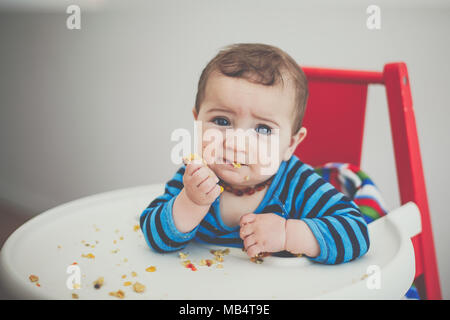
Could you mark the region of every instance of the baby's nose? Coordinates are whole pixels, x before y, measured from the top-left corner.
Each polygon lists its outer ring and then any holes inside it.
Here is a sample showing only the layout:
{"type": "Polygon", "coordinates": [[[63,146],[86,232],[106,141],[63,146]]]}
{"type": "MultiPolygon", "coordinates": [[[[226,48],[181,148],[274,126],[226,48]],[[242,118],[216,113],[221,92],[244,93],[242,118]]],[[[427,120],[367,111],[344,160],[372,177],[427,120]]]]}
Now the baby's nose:
{"type": "Polygon", "coordinates": [[[250,151],[251,147],[251,140],[252,142],[251,136],[247,133],[237,130],[226,135],[224,142],[224,148],[226,152],[225,157],[230,160],[240,163],[246,163],[246,159],[247,155],[250,151]]]}

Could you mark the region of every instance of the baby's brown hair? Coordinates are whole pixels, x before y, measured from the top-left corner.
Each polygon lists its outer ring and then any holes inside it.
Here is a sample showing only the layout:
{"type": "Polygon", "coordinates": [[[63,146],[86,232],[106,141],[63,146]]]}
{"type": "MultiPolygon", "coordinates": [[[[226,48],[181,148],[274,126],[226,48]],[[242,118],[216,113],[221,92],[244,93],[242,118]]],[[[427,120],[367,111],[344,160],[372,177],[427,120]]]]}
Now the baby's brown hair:
{"type": "Polygon", "coordinates": [[[217,71],[228,77],[242,78],[254,83],[270,86],[284,83],[283,78],[283,74],[287,73],[293,80],[295,86],[294,123],[292,133],[295,134],[301,129],[303,117],[305,112],[308,95],[308,86],[306,76],[300,67],[293,58],[279,48],[267,44],[251,43],[239,43],[227,46],[220,51],[207,65],[203,70],[199,80],[195,104],[195,108],[197,113],[204,98],[207,81],[210,75],[213,71],[217,71]]]}

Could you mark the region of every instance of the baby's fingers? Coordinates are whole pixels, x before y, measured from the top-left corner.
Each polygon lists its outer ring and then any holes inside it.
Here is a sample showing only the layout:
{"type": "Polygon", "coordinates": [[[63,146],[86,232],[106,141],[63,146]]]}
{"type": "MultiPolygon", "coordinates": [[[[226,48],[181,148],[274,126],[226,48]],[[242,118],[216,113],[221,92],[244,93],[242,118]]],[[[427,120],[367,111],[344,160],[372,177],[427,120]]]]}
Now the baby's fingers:
{"type": "Polygon", "coordinates": [[[252,213],[250,213],[243,215],[240,219],[240,223],[239,223],[241,227],[246,224],[249,223],[253,222],[256,218],[256,214],[252,213]]]}
{"type": "Polygon", "coordinates": [[[248,249],[247,247],[247,255],[252,258],[257,256],[259,253],[264,252],[263,247],[258,244],[253,244],[255,245],[251,245],[248,249]]]}
{"type": "Polygon", "coordinates": [[[210,190],[210,191],[206,193],[207,196],[214,200],[223,192],[223,188],[217,184],[210,190]]]}
{"type": "Polygon", "coordinates": [[[249,223],[242,226],[241,225],[240,232],[240,238],[244,240],[246,237],[251,235],[252,233],[253,235],[253,227],[251,223],[249,223]]]}

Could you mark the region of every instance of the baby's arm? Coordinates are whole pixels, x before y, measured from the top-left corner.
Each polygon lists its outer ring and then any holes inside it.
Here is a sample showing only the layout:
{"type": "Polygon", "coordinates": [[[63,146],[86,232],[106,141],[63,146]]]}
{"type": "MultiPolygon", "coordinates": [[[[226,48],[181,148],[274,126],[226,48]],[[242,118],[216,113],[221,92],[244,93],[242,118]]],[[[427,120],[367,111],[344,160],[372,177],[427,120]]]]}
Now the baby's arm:
{"type": "Polygon", "coordinates": [[[147,244],[153,249],[158,252],[169,252],[179,250],[186,246],[190,240],[194,237],[200,222],[207,213],[209,208],[208,201],[213,202],[216,197],[220,194],[220,187],[214,183],[213,190],[206,196],[202,193],[203,189],[212,186],[211,179],[218,178],[212,175],[198,183],[198,179],[202,179],[204,170],[197,170],[199,165],[193,164],[189,164],[179,169],[175,175],[165,186],[165,193],[154,200],[149,205],[142,213],[140,219],[141,230],[144,234],[147,244]]]}
{"type": "Polygon", "coordinates": [[[365,254],[368,250],[370,245],[367,226],[357,205],[346,196],[337,190],[328,182],[315,172],[304,171],[304,175],[309,177],[302,181],[300,177],[298,196],[293,199],[295,207],[295,218],[300,221],[288,221],[286,225],[287,250],[296,253],[304,253],[314,261],[329,264],[337,264],[353,260],[365,254]]]}

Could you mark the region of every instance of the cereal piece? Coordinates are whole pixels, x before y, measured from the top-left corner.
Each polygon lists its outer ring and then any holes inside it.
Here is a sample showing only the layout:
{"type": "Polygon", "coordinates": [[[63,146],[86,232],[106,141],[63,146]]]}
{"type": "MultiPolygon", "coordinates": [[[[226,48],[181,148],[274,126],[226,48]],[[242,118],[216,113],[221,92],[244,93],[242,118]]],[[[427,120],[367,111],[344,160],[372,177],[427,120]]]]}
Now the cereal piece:
{"type": "Polygon", "coordinates": [[[125,293],[121,290],[116,291],[118,292],[110,292],[109,295],[112,296],[122,299],[125,297],[125,293]]]}
{"type": "Polygon", "coordinates": [[[191,261],[189,260],[185,260],[181,262],[183,266],[185,266],[191,263],[191,261]]]}
{"type": "Polygon", "coordinates": [[[197,271],[197,270],[194,264],[190,263],[189,262],[186,266],[186,268],[188,268],[192,270],[193,271],[197,271]]]}
{"type": "Polygon", "coordinates": [[[255,263],[260,264],[264,261],[263,258],[271,255],[271,253],[267,252],[262,252],[257,255],[257,256],[250,258],[251,261],[255,263]]]}
{"type": "Polygon", "coordinates": [[[39,277],[35,275],[30,275],[29,278],[30,281],[33,282],[37,282],[39,281],[39,277]]]}
{"type": "Polygon", "coordinates": [[[133,283],[129,281],[126,281],[126,283],[125,281],[123,285],[125,286],[129,286],[133,283]]]}
{"type": "Polygon", "coordinates": [[[137,275],[137,273],[133,271],[134,272],[131,272],[132,277],[136,277],[137,275]]]}
{"type": "Polygon", "coordinates": [[[123,262],[127,263],[125,262],[128,262],[128,260],[129,259],[125,258],[124,257],[123,262]]]}
{"type": "Polygon", "coordinates": [[[80,289],[81,288],[81,284],[77,283],[74,283],[73,285],[73,289],[80,289]]]}
{"type": "Polygon", "coordinates": [[[236,162],[234,162],[231,164],[235,167],[233,168],[241,168],[241,164],[236,162]]]}
{"type": "Polygon", "coordinates": [[[82,254],[82,257],[85,258],[91,259],[95,259],[95,255],[91,254],[93,253],[89,253],[87,254],[82,254]]]}
{"type": "Polygon", "coordinates": [[[221,194],[224,190],[225,189],[221,186],[219,186],[220,188],[220,192],[221,194]]]}
{"type": "Polygon", "coordinates": [[[122,236],[121,235],[120,240],[124,240],[124,237],[122,236]]]}
{"type": "Polygon", "coordinates": [[[209,267],[215,263],[213,260],[207,259],[206,260],[206,265],[209,267]]]}
{"type": "Polygon", "coordinates": [[[192,154],[192,153],[187,157],[183,157],[183,159],[185,163],[189,163],[194,160],[201,160],[204,165],[207,165],[207,162],[201,157],[197,154],[196,153],[192,154]]]}
{"type": "Polygon", "coordinates": [[[118,249],[114,249],[116,250],[112,250],[111,253],[115,254],[120,250],[118,249]]]}
{"type": "Polygon", "coordinates": [[[125,273],[124,276],[123,274],[121,278],[123,279],[127,278],[126,277],[125,273]]]}
{"type": "Polygon", "coordinates": [[[217,264],[216,267],[217,268],[219,269],[223,269],[223,264],[217,264]]]}
{"type": "Polygon", "coordinates": [[[259,257],[251,257],[250,260],[255,263],[258,264],[259,264],[263,263],[263,259],[259,257]]]}
{"type": "Polygon", "coordinates": [[[93,283],[95,289],[100,289],[101,287],[104,283],[104,278],[102,277],[100,277],[95,281],[93,283]]]}
{"type": "Polygon", "coordinates": [[[113,240],[113,243],[116,244],[117,244],[117,240],[113,240]]]}
{"type": "Polygon", "coordinates": [[[134,225],[133,229],[136,233],[140,228],[140,226],[138,225],[134,225]]]}
{"type": "Polygon", "coordinates": [[[155,272],[156,271],[156,267],[155,266],[151,266],[147,268],[144,270],[147,272],[155,272]]]}
{"type": "Polygon", "coordinates": [[[251,178],[247,175],[247,176],[244,177],[244,180],[247,181],[251,178]]]}
{"type": "Polygon", "coordinates": [[[138,293],[141,293],[145,291],[145,285],[142,284],[138,282],[136,282],[133,286],[133,290],[138,293]]]}
{"type": "Polygon", "coordinates": [[[179,253],[179,257],[182,259],[186,259],[188,255],[189,254],[187,254],[180,252],[179,253]]]}
{"type": "Polygon", "coordinates": [[[79,299],[79,298],[78,294],[74,293],[72,293],[72,298],[75,299],[79,299]]]}
{"type": "Polygon", "coordinates": [[[58,245],[57,248],[60,249],[62,248],[61,245],[58,245]]]}

